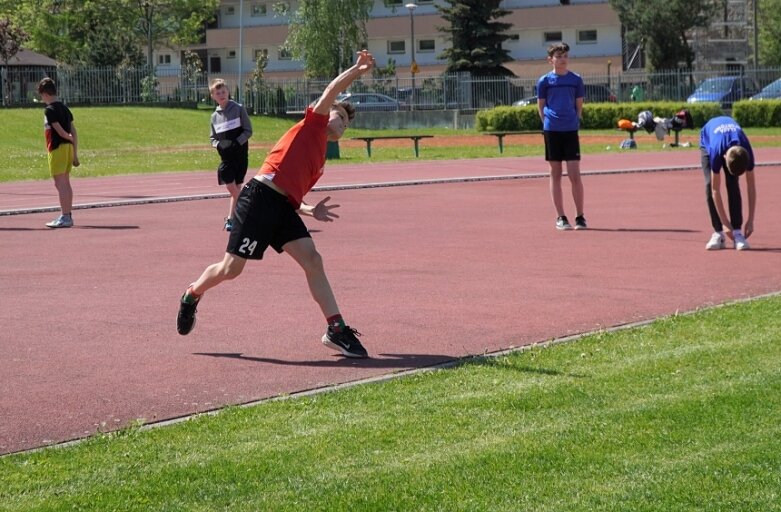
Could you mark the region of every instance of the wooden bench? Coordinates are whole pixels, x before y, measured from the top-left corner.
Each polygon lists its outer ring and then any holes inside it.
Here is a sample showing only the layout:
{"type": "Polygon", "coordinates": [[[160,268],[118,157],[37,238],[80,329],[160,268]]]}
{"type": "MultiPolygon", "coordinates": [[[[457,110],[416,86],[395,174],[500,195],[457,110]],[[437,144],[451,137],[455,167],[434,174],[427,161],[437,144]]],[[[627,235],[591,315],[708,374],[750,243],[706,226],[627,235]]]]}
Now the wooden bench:
{"type": "Polygon", "coordinates": [[[363,137],[353,137],[352,140],[362,140],[366,142],[367,155],[371,158],[371,145],[374,140],[393,139],[410,139],[414,141],[414,149],[416,159],[419,155],[419,140],[426,138],[432,138],[434,135],[404,135],[402,136],[385,136],[363,137]]]}
{"type": "Polygon", "coordinates": [[[542,135],[543,132],[538,130],[539,131],[496,131],[484,132],[484,135],[489,135],[497,137],[498,141],[499,152],[503,154],[503,140],[505,136],[510,135],[533,135],[537,134],[542,135]]]}

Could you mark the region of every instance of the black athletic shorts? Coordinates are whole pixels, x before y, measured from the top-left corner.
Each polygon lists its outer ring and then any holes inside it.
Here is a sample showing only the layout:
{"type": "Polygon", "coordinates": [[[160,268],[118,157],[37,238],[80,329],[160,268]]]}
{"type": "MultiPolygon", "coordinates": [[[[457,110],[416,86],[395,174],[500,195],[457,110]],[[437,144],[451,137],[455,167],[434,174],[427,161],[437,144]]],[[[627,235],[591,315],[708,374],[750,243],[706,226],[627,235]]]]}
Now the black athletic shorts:
{"type": "Polygon", "coordinates": [[[551,131],[544,131],[545,149],[545,161],[577,161],[581,160],[580,154],[579,137],[578,131],[569,131],[565,132],[551,131]]]}
{"type": "Polygon", "coordinates": [[[221,156],[221,162],[217,170],[218,185],[233,183],[238,184],[243,183],[248,169],[248,144],[244,144],[227,154],[221,156]]]}
{"type": "Polygon", "coordinates": [[[253,178],[242,188],[232,219],[233,225],[226,252],[247,259],[261,260],[264,252],[269,245],[278,253],[284,252],[282,248],[286,243],[303,238],[311,237],[307,228],[300,216],[286,197],[261,182],[253,178]]]}

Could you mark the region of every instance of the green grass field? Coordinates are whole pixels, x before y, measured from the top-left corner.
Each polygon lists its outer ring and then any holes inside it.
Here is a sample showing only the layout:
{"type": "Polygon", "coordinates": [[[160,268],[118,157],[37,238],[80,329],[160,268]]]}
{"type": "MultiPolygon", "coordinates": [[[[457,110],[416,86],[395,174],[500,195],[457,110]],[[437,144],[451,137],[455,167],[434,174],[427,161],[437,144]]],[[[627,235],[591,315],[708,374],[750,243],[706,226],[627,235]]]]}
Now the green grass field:
{"type": "Polygon", "coordinates": [[[781,511],[781,296],[659,320],[643,327],[593,335],[568,343],[536,348],[506,356],[322,394],[228,410],[155,430],[128,428],[116,434],[98,435],[81,444],[0,458],[0,510],[245,511],[650,511],[781,511]]]}
{"type": "MultiPolygon", "coordinates": [[[[74,107],[73,112],[80,140],[79,154],[82,165],[73,172],[76,177],[217,169],[218,157],[209,144],[209,118],[211,110],[191,110],[145,107],[74,107]]],[[[8,109],[3,111],[4,121],[0,130],[0,150],[6,157],[0,161],[0,182],[39,179],[49,179],[43,135],[43,112],[41,108],[28,109],[8,109]]],[[[251,140],[250,169],[259,167],[266,153],[293,121],[253,115],[253,136],[251,140]]],[[[495,143],[485,146],[429,147],[422,141],[421,159],[484,158],[500,157],[495,143]]],[[[349,129],[345,137],[376,135],[410,134],[422,132],[442,137],[477,134],[475,130],[436,129],[396,130],[383,132],[349,129]]],[[[376,147],[371,161],[407,161],[415,159],[411,141],[408,148],[376,147]]],[[[513,144],[508,139],[503,156],[542,156],[543,145],[513,144]]],[[[369,162],[363,146],[340,149],[341,160],[332,160],[329,164],[369,162]]],[[[605,152],[605,144],[590,144],[583,142],[582,153],[605,152]]],[[[615,139],[614,151],[623,137],[620,132],[607,130],[583,133],[603,134],[615,139]]],[[[748,132],[781,136],[781,129],[760,129],[748,132]]],[[[660,150],[658,144],[640,144],[640,150],[660,150]]],[[[696,139],[693,130],[685,136],[696,139]]],[[[758,140],[754,145],[758,147],[764,143],[758,140]]]]}

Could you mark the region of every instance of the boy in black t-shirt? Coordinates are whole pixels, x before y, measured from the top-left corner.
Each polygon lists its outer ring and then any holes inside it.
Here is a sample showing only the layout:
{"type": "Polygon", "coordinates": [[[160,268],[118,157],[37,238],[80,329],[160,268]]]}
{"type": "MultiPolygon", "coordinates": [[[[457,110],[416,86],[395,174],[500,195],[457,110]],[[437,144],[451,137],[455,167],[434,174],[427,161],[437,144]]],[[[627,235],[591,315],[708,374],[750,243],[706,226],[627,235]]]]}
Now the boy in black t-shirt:
{"type": "Polygon", "coordinates": [[[46,224],[49,228],[64,228],[73,226],[72,209],[73,193],[69,178],[71,168],[79,166],[79,160],[77,154],[77,135],[71,111],[58,99],[56,86],[53,79],[46,77],[38,85],[37,90],[42,100],[46,104],[44,122],[45,137],[47,146],[49,169],[57,190],[62,213],[58,218],[46,224]]]}

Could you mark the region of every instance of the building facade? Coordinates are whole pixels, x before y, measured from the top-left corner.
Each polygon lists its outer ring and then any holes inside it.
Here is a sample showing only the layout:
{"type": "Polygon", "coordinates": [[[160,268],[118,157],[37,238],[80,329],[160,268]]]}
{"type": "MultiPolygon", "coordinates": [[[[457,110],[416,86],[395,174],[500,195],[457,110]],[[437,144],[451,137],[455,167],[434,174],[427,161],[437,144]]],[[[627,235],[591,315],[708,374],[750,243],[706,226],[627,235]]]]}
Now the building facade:
{"type": "MultiPolygon", "coordinates": [[[[563,41],[569,44],[574,69],[583,74],[605,74],[612,65],[621,70],[623,46],[621,24],[607,0],[506,0],[500,5],[512,13],[498,21],[513,25],[506,33],[512,37],[504,45],[514,60],[504,65],[518,76],[538,76],[551,68],[546,60],[546,48],[553,42],[563,41]]],[[[288,32],[289,17],[277,14],[272,7],[278,0],[222,0],[216,22],[207,30],[204,43],[188,48],[200,56],[209,74],[248,75],[254,69],[257,58],[261,53],[269,58],[264,74],[269,79],[299,78],[303,73],[303,62],[292,59],[284,47],[288,32]]],[[[413,57],[419,74],[434,74],[443,72],[447,63],[440,56],[449,45],[446,35],[436,29],[447,25],[435,6],[447,4],[441,0],[375,0],[367,26],[368,48],[376,58],[378,66],[384,67],[393,59],[399,77],[411,76],[413,57]]],[[[181,66],[183,52],[169,49],[158,49],[154,58],[159,70],[177,69],[181,66]]],[[[291,0],[288,4],[291,11],[297,9],[297,1],[291,0]]]]}

